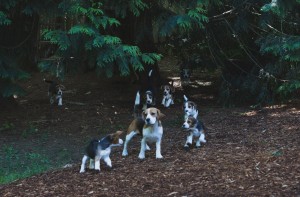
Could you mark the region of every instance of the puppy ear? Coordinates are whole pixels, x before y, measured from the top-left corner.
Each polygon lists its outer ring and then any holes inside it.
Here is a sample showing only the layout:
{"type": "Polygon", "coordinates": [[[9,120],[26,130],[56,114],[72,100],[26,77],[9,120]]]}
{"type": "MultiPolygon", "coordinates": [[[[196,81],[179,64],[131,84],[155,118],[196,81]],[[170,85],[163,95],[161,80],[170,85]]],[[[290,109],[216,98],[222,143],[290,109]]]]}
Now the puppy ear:
{"type": "Polygon", "coordinates": [[[123,132],[124,131],[116,131],[116,132],[110,135],[111,139],[112,139],[112,143],[114,144],[118,144],[120,136],[123,132]]]}
{"type": "Polygon", "coordinates": [[[146,110],[146,109],[142,111],[142,117],[145,121],[146,110]]]}
{"type": "Polygon", "coordinates": [[[123,132],[124,131],[116,131],[115,135],[120,136],[123,132]]]}
{"type": "Polygon", "coordinates": [[[157,108],[158,119],[160,119],[166,116],[158,109],[157,108]]]}

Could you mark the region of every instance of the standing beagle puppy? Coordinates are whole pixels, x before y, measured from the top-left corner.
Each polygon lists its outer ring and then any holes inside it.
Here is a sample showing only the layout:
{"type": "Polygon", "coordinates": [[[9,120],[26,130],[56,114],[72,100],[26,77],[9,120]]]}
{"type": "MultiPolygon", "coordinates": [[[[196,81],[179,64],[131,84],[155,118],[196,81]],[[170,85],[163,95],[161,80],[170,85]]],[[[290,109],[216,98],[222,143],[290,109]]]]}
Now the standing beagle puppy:
{"type": "Polygon", "coordinates": [[[164,157],[161,154],[161,142],[163,134],[163,128],[160,119],[166,115],[162,114],[159,109],[151,107],[152,108],[145,109],[143,113],[142,112],[142,117],[135,118],[131,123],[128,128],[123,150],[122,155],[127,157],[128,153],[127,149],[129,141],[134,137],[134,136],[138,134],[142,135],[141,146],[139,156],[140,160],[145,158],[145,151],[150,149],[147,144],[148,143],[156,143],[156,158],[159,159],[164,157]]]}
{"type": "Polygon", "coordinates": [[[201,146],[201,142],[206,143],[205,136],[205,127],[203,123],[199,121],[195,118],[193,116],[189,116],[183,124],[182,127],[184,130],[188,132],[188,134],[186,142],[184,146],[184,147],[188,149],[192,144],[193,140],[193,138],[196,138],[196,146],[197,148],[201,146]]]}
{"type": "Polygon", "coordinates": [[[120,131],[117,131],[116,133],[110,134],[99,140],[96,139],[92,140],[86,148],[86,152],[82,159],[82,165],[81,163],[80,173],[86,172],[85,171],[85,164],[88,159],[90,159],[90,163],[89,167],[90,169],[94,169],[100,171],[100,159],[103,159],[106,164],[111,168],[112,167],[111,158],[110,160],[111,147],[115,146],[119,146],[123,144],[123,140],[121,138],[120,140],[120,135],[124,132],[120,131]]]}

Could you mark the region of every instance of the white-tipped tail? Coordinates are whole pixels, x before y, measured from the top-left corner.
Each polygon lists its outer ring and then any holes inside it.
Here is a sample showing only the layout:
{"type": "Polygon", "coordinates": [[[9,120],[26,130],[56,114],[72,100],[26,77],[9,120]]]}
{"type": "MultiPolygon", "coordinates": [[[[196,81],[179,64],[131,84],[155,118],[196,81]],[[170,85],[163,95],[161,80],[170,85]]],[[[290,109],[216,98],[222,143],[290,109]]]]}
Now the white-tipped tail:
{"type": "Polygon", "coordinates": [[[135,101],[135,105],[140,105],[140,94],[138,90],[136,96],[135,101]]]}
{"type": "Polygon", "coordinates": [[[186,102],[188,101],[188,98],[184,95],[183,95],[185,103],[186,102]]]}
{"type": "Polygon", "coordinates": [[[148,77],[151,77],[153,70],[151,69],[148,74],[148,77]]]}

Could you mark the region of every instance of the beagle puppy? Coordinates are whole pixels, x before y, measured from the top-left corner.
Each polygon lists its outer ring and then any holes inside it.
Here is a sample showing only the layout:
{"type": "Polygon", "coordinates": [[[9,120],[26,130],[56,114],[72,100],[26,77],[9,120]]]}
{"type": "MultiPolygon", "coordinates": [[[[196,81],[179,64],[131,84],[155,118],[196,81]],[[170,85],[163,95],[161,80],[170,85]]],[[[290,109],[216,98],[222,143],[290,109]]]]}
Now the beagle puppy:
{"type": "Polygon", "coordinates": [[[161,88],[163,91],[163,96],[162,103],[160,104],[164,105],[164,107],[168,108],[171,104],[175,104],[174,103],[173,93],[175,92],[175,87],[174,89],[173,82],[171,85],[169,84],[161,86],[161,88]]]}
{"type": "Polygon", "coordinates": [[[140,93],[141,92],[137,91],[134,106],[134,116],[135,118],[139,116],[140,112],[140,110],[144,110],[155,105],[155,100],[153,94],[153,92],[149,90],[145,91],[147,92],[144,92],[142,99],[145,102],[141,102],[141,98],[140,93]]]}
{"type": "Polygon", "coordinates": [[[86,154],[83,156],[81,165],[80,172],[81,173],[85,172],[85,164],[88,159],[90,159],[90,163],[89,167],[90,169],[94,169],[100,171],[100,159],[103,159],[106,164],[111,168],[112,167],[111,158],[110,160],[111,147],[115,146],[119,146],[123,144],[123,141],[124,140],[120,139],[120,135],[124,132],[122,131],[117,131],[116,133],[110,134],[99,140],[96,139],[92,140],[86,148],[86,154]]]}
{"type": "Polygon", "coordinates": [[[183,106],[184,114],[184,120],[185,120],[190,116],[192,116],[197,119],[198,113],[198,111],[196,103],[192,101],[189,101],[187,97],[184,94],[183,98],[184,96],[184,102],[183,106]]]}
{"type": "Polygon", "coordinates": [[[196,147],[200,147],[201,146],[200,142],[206,143],[205,136],[205,131],[204,129],[205,127],[202,122],[198,121],[197,119],[192,116],[189,116],[183,124],[182,127],[184,130],[188,132],[188,134],[186,142],[184,146],[185,148],[189,148],[192,144],[194,136],[196,138],[198,138],[196,142],[196,147]]]}
{"type": "Polygon", "coordinates": [[[161,154],[161,142],[163,134],[163,128],[160,119],[166,115],[162,114],[159,109],[151,107],[143,111],[142,117],[136,118],[132,121],[128,128],[126,137],[122,154],[123,156],[127,156],[128,154],[127,148],[129,142],[134,136],[138,134],[142,135],[141,146],[140,152],[138,157],[141,159],[145,159],[145,151],[150,149],[147,144],[147,143],[151,143],[155,142],[156,144],[156,158],[159,159],[164,158],[161,154]]]}
{"type": "Polygon", "coordinates": [[[63,85],[59,84],[55,81],[43,79],[45,80],[43,81],[50,84],[48,90],[48,95],[50,99],[50,102],[51,106],[56,100],[58,102],[58,106],[62,106],[62,97],[63,91],[65,88],[63,85]]]}

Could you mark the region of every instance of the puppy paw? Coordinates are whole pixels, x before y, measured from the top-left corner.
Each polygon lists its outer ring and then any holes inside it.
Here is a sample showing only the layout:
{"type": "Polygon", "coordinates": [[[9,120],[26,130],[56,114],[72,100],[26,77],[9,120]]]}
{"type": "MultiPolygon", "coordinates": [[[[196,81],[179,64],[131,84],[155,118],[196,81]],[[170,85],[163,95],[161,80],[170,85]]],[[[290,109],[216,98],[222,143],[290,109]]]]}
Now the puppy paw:
{"type": "Polygon", "coordinates": [[[128,156],[128,152],[123,152],[122,155],[124,157],[128,156]]]}
{"type": "Polygon", "coordinates": [[[99,169],[95,168],[96,171],[100,172],[100,167],[99,169]]]}
{"type": "Polygon", "coordinates": [[[80,173],[84,173],[85,171],[85,169],[81,169],[80,172],[80,173]]]}
{"type": "Polygon", "coordinates": [[[161,155],[156,155],[156,159],[162,159],[164,157],[161,155]]]}
{"type": "Polygon", "coordinates": [[[138,158],[141,159],[145,159],[145,155],[139,154],[138,158]]]}

